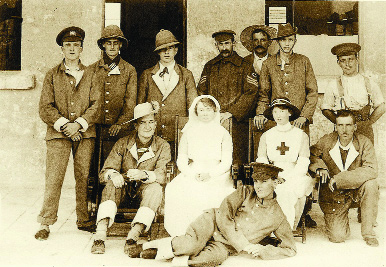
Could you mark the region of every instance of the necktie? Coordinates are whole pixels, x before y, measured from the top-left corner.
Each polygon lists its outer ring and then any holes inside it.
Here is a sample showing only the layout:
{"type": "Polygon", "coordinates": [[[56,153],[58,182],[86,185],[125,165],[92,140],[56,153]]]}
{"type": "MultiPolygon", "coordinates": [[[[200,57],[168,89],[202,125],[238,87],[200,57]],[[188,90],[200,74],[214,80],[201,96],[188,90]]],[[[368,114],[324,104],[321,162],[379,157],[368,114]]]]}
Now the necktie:
{"type": "Polygon", "coordinates": [[[347,157],[349,150],[350,149],[345,150],[341,148],[340,149],[341,157],[344,169],[345,167],[345,165],[347,157]]]}
{"type": "Polygon", "coordinates": [[[162,72],[159,73],[159,76],[162,77],[163,77],[165,73],[168,74],[169,74],[168,69],[169,68],[165,67],[162,72]]]}

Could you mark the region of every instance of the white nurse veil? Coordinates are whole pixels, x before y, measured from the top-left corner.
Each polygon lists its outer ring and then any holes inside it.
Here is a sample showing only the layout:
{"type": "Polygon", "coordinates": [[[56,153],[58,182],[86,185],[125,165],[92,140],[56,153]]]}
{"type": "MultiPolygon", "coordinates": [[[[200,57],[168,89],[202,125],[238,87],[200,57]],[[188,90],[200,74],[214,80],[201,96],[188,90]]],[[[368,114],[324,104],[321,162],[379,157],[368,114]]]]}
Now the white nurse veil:
{"type": "Polygon", "coordinates": [[[197,126],[201,127],[204,126],[221,126],[220,117],[220,105],[219,103],[213,96],[209,95],[202,95],[195,98],[189,109],[189,119],[185,126],[182,130],[182,132],[186,132],[189,129],[194,128],[197,126]],[[208,98],[212,100],[215,103],[216,107],[215,115],[214,119],[210,122],[204,125],[198,118],[197,114],[196,116],[195,108],[199,101],[204,98],[208,98]]]}

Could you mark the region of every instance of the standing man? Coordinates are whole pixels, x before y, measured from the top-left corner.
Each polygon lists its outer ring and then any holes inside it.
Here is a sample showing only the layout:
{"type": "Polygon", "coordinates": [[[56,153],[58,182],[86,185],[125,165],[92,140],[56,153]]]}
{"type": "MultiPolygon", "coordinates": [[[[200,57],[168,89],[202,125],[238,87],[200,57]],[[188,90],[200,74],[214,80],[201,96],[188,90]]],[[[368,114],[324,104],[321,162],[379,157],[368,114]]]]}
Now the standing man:
{"type": "Polygon", "coordinates": [[[127,254],[130,247],[135,244],[142,232],[149,230],[163,198],[163,191],[161,185],[165,184],[166,174],[166,164],[171,160],[170,149],[170,145],[163,139],[155,135],[156,124],[155,115],[159,108],[159,104],[152,102],[137,105],[134,110],[134,122],[136,131],[131,134],[120,139],[114,146],[106,161],[100,174],[100,181],[106,185],[102,193],[102,201],[99,207],[97,217],[97,227],[92,248],[90,253],[97,254],[103,254],[105,251],[105,246],[106,232],[108,227],[112,226],[119,204],[125,195],[133,191],[140,196],[141,200],[140,206],[132,222],[130,230],[127,237],[124,249],[127,254]]]}
{"type": "Polygon", "coordinates": [[[71,150],[74,158],[74,174],[75,178],[77,226],[79,230],[94,231],[94,222],[89,220],[87,204],[87,188],[89,171],[96,133],[94,124],[98,121],[100,106],[100,93],[92,85],[92,72],[81,63],[79,58],[82,51],[85,32],[80,28],[74,26],[63,29],[57,36],[56,41],[64,55],[63,61],[47,73],[44,80],[39,106],[39,114],[41,118],[47,125],[46,143],[47,147],[45,189],[43,207],[37,219],[41,224],[40,229],[34,236],[39,240],[46,240],[50,234],[49,225],[56,223],[61,190],[71,150]]]}
{"type": "MultiPolygon", "coordinates": [[[[132,118],[134,108],[136,104],[137,90],[137,76],[135,68],[130,64],[121,58],[119,54],[120,50],[128,46],[128,42],[120,28],[115,25],[109,25],[103,29],[101,37],[97,42],[98,46],[103,52],[102,58],[90,66],[94,73],[93,81],[102,95],[102,110],[99,122],[98,129],[98,144],[95,155],[96,162],[100,161],[100,166],[103,166],[103,162],[107,157],[113,146],[118,139],[128,134],[128,124],[123,124],[132,118]],[[101,158],[98,158],[99,151],[101,151],[101,158]]],[[[97,172],[97,162],[94,172],[97,172]]]]}
{"type": "Polygon", "coordinates": [[[363,135],[356,133],[357,126],[355,117],[351,111],[347,110],[339,110],[335,116],[335,131],[322,137],[311,149],[311,164],[308,168],[321,177],[321,184],[319,200],[320,206],[323,212],[329,241],[337,243],[344,242],[350,235],[349,221],[348,214],[350,206],[354,203],[359,203],[361,210],[361,230],[362,236],[367,245],[372,246],[378,246],[379,244],[374,231],[378,211],[379,191],[379,187],[377,181],[377,161],[373,145],[369,139],[363,135]]]}
{"type": "Polygon", "coordinates": [[[374,143],[374,135],[372,126],[385,112],[385,101],[379,86],[368,78],[358,72],[358,53],[361,49],[361,46],[355,43],[343,43],[333,47],[331,50],[332,54],[337,56],[337,64],[341,67],[343,74],[337,80],[330,83],[325,92],[322,107],[322,112],[324,116],[334,123],[336,122],[336,118],[335,111],[342,109],[347,109],[351,110],[356,118],[357,124],[357,132],[366,136],[374,143]]]}
{"type": "Polygon", "coordinates": [[[256,111],[255,124],[259,130],[267,130],[275,126],[275,122],[270,122],[265,125],[267,121],[263,114],[273,99],[280,98],[288,98],[301,112],[300,117],[293,122],[293,125],[304,130],[309,134],[309,124],[312,123],[312,119],[316,106],[318,98],[318,91],[316,79],[310,61],[306,56],[292,52],[297,40],[296,35],[297,29],[292,27],[288,22],[286,25],[279,24],[277,37],[273,39],[278,41],[280,50],[276,55],[269,58],[263,63],[260,78],[260,89],[256,111]]]}
{"type": "Polygon", "coordinates": [[[248,118],[252,116],[258,90],[258,85],[257,76],[254,72],[253,68],[234,51],[235,42],[234,38],[235,32],[230,30],[224,30],[211,34],[216,42],[216,46],[220,54],[216,57],[205,64],[197,89],[200,96],[206,94],[214,96],[218,101],[221,107],[221,123],[228,119],[234,118],[232,127],[233,151],[233,156],[234,162],[240,164],[247,163],[248,159],[248,118]]]}
{"type": "Polygon", "coordinates": [[[197,96],[197,92],[192,72],[177,63],[174,59],[178,51],[177,45],[180,43],[170,31],[162,29],[156,36],[154,52],[158,54],[160,58],[159,62],[153,67],[146,70],[142,73],[139,84],[138,95],[138,103],[142,103],[152,101],[156,101],[160,103],[160,110],[157,117],[158,125],[157,134],[161,137],[169,141],[174,141],[175,136],[175,115],[184,116],[188,116],[188,110],[193,101],[197,96]]]}
{"type": "Polygon", "coordinates": [[[253,25],[244,29],[241,34],[240,37],[242,43],[245,48],[252,53],[243,59],[253,66],[253,68],[258,75],[260,75],[263,62],[268,58],[268,49],[272,43],[272,39],[276,36],[276,29],[263,25],[253,25]]]}

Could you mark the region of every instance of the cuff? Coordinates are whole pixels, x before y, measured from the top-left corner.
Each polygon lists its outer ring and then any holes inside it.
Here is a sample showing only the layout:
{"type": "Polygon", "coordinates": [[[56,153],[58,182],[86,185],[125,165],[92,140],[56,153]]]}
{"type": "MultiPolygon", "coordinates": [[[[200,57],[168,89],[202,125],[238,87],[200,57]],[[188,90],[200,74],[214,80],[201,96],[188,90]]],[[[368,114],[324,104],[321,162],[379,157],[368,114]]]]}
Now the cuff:
{"type": "Polygon", "coordinates": [[[104,178],[103,176],[105,182],[107,182],[109,179],[110,181],[109,176],[116,173],[120,173],[114,169],[109,169],[105,171],[104,176],[104,178]]]}
{"type": "Polygon", "coordinates": [[[85,132],[88,128],[89,126],[87,122],[84,118],[80,117],[79,117],[74,121],[78,123],[82,126],[82,129],[80,129],[80,132],[85,132]]]}
{"type": "Polygon", "coordinates": [[[137,212],[133,220],[131,225],[134,226],[136,222],[137,223],[141,223],[145,225],[146,227],[145,232],[147,232],[150,228],[155,216],[155,212],[151,209],[148,207],[140,207],[137,212]]]}
{"type": "Polygon", "coordinates": [[[61,132],[62,132],[61,129],[61,127],[65,125],[65,124],[69,122],[69,120],[68,119],[64,117],[60,117],[54,124],[54,126],[53,126],[56,131],[61,132]]]}
{"type": "Polygon", "coordinates": [[[148,179],[143,182],[145,183],[152,183],[156,181],[156,175],[154,171],[145,171],[144,169],[144,172],[148,175],[148,179]]]}
{"type": "Polygon", "coordinates": [[[104,219],[105,218],[109,218],[109,223],[108,227],[111,227],[114,222],[114,219],[117,212],[117,206],[115,202],[111,200],[107,200],[107,201],[102,202],[99,206],[98,210],[96,223],[98,224],[100,220],[104,219]]]}

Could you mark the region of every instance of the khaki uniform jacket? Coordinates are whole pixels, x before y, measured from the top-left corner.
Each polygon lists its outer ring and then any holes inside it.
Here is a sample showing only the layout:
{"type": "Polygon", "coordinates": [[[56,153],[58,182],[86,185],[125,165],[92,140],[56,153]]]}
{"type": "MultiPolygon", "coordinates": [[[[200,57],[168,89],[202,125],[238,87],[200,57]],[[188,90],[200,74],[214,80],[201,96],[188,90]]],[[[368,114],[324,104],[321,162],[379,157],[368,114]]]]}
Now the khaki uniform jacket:
{"type": "Polygon", "coordinates": [[[103,59],[101,59],[89,66],[95,74],[93,80],[94,84],[102,94],[102,99],[101,116],[98,123],[109,125],[120,124],[133,118],[133,112],[136,105],[137,91],[137,74],[135,69],[131,64],[120,58],[119,65],[111,71],[103,59]],[[117,72],[119,68],[119,74],[112,74],[117,72]]]}
{"type": "Polygon", "coordinates": [[[376,179],[377,175],[377,162],[374,148],[370,140],[366,137],[360,134],[354,135],[353,142],[354,149],[350,148],[346,161],[346,170],[341,170],[343,169],[339,145],[337,145],[338,137],[338,133],[334,132],[322,137],[316,144],[311,147],[311,162],[309,169],[313,172],[320,168],[329,170],[330,177],[334,177],[337,189],[332,192],[329,188],[327,183],[321,184],[319,201],[322,209],[325,212],[332,213],[330,212],[336,210],[343,204],[346,197],[355,198],[354,190],[359,188],[365,182],[372,179],[376,179]]]}
{"type": "Polygon", "coordinates": [[[90,138],[96,136],[95,125],[99,117],[101,102],[100,92],[94,87],[92,87],[92,71],[80,63],[80,69],[85,71],[80,81],[77,86],[74,77],[66,73],[66,69],[63,62],[48,71],[44,79],[39,106],[39,114],[41,118],[47,125],[46,141],[58,138],[70,139],[63,134],[65,133],[56,131],[53,127],[56,121],[63,117],[73,123],[78,118],[82,118],[87,121],[88,126],[87,130],[81,134],[83,138],[90,138]]]}
{"type": "Polygon", "coordinates": [[[122,174],[126,173],[130,169],[134,169],[152,171],[155,175],[155,182],[162,184],[166,184],[166,165],[171,159],[170,145],[164,140],[158,136],[154,136],[149,151],[143,154],[141,158],[138,158],[135,142],[135,132],[118,140],[111,151],[104,164],[103,168],[99,175],[101,183],[106,183],[105,176],[105,172],[112,169],[122,174]]]}
{"type": "Polygon", "coordinates": [[[301,112],[301,116],[306,118],[310,122],[312,122],[312,118],[317,104],[318,96],[318,90],[317,83],[310,60],[304,55],[293,53],[290,58],[289,64],[286,64],[284,70],[281,70],[281,63],[280,55],[272,56],[267,59],[263,63],[260,75],[260,90],[256,112],[257,115],[262,114],[268,107],[273,99],[287,97],[301,112]]]}
{"type": "Polygon", "coordinates": [[[219,241],[232,246],[239,252],[243,250],[249,243],[256,244],[265,237],[273,233],[282,241],[278,247],[268,246],[263,247],[259,252],[259,256],[263,259],[277,259],[294,256],[296,253],[296,247],[291,228],[285,216],[275,198],[272,199],[262,200],[257,197],[255,190],[253,186],[240,186],[236,191],[225,198],[220,207],[216,211],[216,222],[219,232],[214,234],[215,241],[219,241]]]}
{"type": "Polygon", "coordinates": [[[179,77],[179,81],[173,90],[165,98],[151,76],[155,75],[160,69],[158,62],[155,66],[144,71],[140,77],[138,93],[138,103],[141,103],[153,101],[157,101],[160,105],[160,109],[156,118],[157,122],[157,135],[158,135],[167,140],[174,140],[175,115],[184,116],[188,116],[188,110],[193,101],[197,96],[197,92],[193,75],[191,71],[176,63],[174,69],[179,77]]]}
{"type": "Polygon", "coordinates": [[[257,76],[252,67],[235,52],[231,56],[224,58],[220,55],[219,55],[205,64],[197,89],[199,95],[208,94],[213,96],[219,101],[221,108],[221,112],[230,112],[239,122],[255,115],[250,112],[254,110],[254,107],[258,90],[258,81],[257,76]]]}

